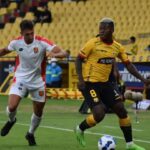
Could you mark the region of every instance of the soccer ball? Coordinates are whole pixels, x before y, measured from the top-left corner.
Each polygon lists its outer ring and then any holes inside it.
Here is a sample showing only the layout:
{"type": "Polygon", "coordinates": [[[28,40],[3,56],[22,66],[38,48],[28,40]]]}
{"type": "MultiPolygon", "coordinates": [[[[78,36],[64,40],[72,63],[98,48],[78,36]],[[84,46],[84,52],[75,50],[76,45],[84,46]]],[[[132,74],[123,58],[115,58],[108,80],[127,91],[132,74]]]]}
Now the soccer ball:
{"type": "Polygon", "coordinates": [[[101,137],[98,141],[98,150],[115,150],[116,146],[116,142],[114,138],[115,137],[113,137],[109,135],[105,135],[101,137]]]}

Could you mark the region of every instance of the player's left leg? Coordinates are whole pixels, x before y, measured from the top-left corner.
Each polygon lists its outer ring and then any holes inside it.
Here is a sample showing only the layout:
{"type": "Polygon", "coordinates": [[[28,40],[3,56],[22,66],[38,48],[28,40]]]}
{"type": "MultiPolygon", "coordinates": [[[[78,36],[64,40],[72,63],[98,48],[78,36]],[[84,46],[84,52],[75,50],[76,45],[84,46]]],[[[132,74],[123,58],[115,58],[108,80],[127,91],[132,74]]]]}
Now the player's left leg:
{"type": "Polygon", "coordinates": [[[119,121],[120,127],[124,135],[124,136],[126,143],[126,149],[129,150],[145,150],[145,149],[135,144],[134,145],[132,134],[132,130],[131,121],[128,115],[127,116],[127,112],[122,101],[117,101],[112,108],[113,110],[117,115],[119,117],[119,121]]]}
{"type": "Polygon", "coordinates": [[[30,92],[31,95],[33,100],[33,113],[31,117],[31,122],[29,130],[26,135],[26,139],[28,140],[29,146],[33,146],[37,144],[36,143],[34,135],[35,132],[38,127],[39,126],[42,119],[43,110],[45,103],[45,90],[43,89],[39,89],[41,90],[38,90],[30,92]]]}
{"type": "Polygon", "coordinates": [[[31,122],[29,130],[26,135],[26,139],[27,139],[30,146],[32,146],[36,145],[36,143],[34,135],[35,130],[37,129],[42,119],[43,110],[45,103],[46,102],[35,102],[34,100],[33,105],[33,107],[34,111],[31,117],[31,122]]]}
{"type": "MultiPolygon", "coordinates": [[[[141,147],[136,145],[135,143],[134,145],[132,134],[132,130],[131,121],[124,106],[122,98],[120,95],[119,91],[118,90],[118,86],[113,84],[112,83],[112,87],[111,85],[109,91],[109,96],[111,96],[110,100],[108,96],[109,102],[110,103],[107,103],[112,110],[116,113],[119,118],[119,121],[120,127],[123,133],[126,143],[126,149],[129,150],[143,150],[145,149],[141,147]]],[[[107,98],[107,95],[106,96],[107,98]]]]}

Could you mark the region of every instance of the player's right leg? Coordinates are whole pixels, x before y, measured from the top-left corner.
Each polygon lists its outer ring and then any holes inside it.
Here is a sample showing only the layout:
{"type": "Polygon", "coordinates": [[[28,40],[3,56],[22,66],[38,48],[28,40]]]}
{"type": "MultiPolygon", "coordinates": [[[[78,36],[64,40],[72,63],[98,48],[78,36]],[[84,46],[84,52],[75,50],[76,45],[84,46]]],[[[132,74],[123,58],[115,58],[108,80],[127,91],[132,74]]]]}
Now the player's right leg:
{"type": "Polygon", "coordinates": [[[6,136],[9,132],[10,130],[16,122],[16,111],[19,103],[21,99],[21,97],[17,95],[13,94],[12,93],[9,97],[8,105],[6,109],[6,112],[8,116],[8,120],[5,124],[1,130],[1,136],[6,136]]]}
{"type": "Polygon", "coordinates": [[[15,80],[16,81],[12,84],[9,94],[9,98],[8,105],[6,111],[8,116],[8,120],[4,126],[1,130],[1,136],[6,136],[9,132],[11,128],[12,128],[16,121],[16,116],[17,108],[20,102],[20,101],[24,96],[27,92],[27,90],[25,86],[22,82],[15,80]]]}
{"type": "Polygon", "coordinates": [[[82,91],[83,94],[85,99],[87,102],[90,108],[91,108],[92,114],[90,115],[78,125],[77,126],[75,129],[75,132],[77,140],[80,145],[85,146],[84,133],[85,130],[94,126],[101,121],[102,121],[105,115],[105,110],[104,105],[100,102],[99,91],[97,85],[93,84],[91,85],[86,85],[86,87],[85,91],[82,91]]]}

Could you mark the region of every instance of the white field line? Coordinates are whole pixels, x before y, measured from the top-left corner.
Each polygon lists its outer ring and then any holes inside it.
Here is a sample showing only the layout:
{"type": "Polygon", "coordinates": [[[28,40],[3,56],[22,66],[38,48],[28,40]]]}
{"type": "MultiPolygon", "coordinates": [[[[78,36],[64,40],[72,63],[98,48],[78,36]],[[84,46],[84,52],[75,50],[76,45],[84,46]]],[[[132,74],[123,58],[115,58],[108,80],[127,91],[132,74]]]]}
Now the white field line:
{"type": "MultiPolygon", "coordinates": [[[[40,126],[40,128],[44,128],[57,130],[62,131],[70,132],[74,132],[74,130],[65,128],[62,128],[50,126],[40,126]]],[[[88,131],[84,133],[87,133],[85,134],[96,135],[100,135],[101,136],[106,134],[107,133],[103,134],[105,133],[99,133],[88,131]]],[[[135,139],[133,140],[138,142],[150,144],[150,141],[148,141],[140,139],[135,139]]],[[[17,123],[15,124],[23,126],[29,126],[29,124],[17,123]]],[[[125,138],[118,136],[116,136],[112,135],[117,139],[125,140],[123,139],[125,138]]],[[[4,123],[4,121],[0,121],[0,123],[4,123]]]]}
{"type": "MultiPolygon", "coordinates": [[[[119,128],[111,126],[109,126],[106,125],[102,127],[113,129],[117,129],[118,131],[119,128]]],[[[140,132],[145,130],[137,129],[133,128],[132,130],[135,131],[137,131],[140,132]]]]}

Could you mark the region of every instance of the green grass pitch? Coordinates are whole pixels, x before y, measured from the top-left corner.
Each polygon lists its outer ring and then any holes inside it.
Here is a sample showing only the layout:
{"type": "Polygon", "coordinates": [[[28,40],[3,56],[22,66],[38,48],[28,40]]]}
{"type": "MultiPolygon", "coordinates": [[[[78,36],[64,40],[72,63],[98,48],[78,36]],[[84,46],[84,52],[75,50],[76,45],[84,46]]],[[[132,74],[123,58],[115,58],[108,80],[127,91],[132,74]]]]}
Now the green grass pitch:
{"type": "MultiPolygon", "coordinates": [[[[91,129],[87,130],[85,137],[87,144],[85,148],[80,147],[77,142],[75,136],[73,132],[74,127],[83,120],[87,116],[82,114],[78,113],[78,110],[82,102],[75,100],[48,100],[46,104],[43,119],[41,125],[37,130],[35,134],[36,140],[38,145],[34,147],[29,147],[25,139],[25,135],[28,130],[30,122],[32,111],[32,104],[31,100],[27,99],[23,99],[18,109],[17,118],[17,122],[10,132],[6,137],[0,137],[0,150],[59,150],[97,150],[97,142],[100,137],[104,134],[108,134],[112,135],[116,138],[117,142],[117,150],[125,150],[125,144],[122,133],[118,125],[118,121],[117,117],[113,114],[107,114],[104,120],[99,124],[91,129]]],[[[140,145],[146,148],[146,150],[150,150],[150,111],[140,111],[138,115],[140,123],[138,125],[135,121],[135,117],[134,112],[127,104],[127,108],[133,124],[133,133],[135,142],[140,145]]],[[[5,112],[6,107],[7,103],[7,96],[0,96],[0,127],[1,129],[7,119],[5,112]]]]}

